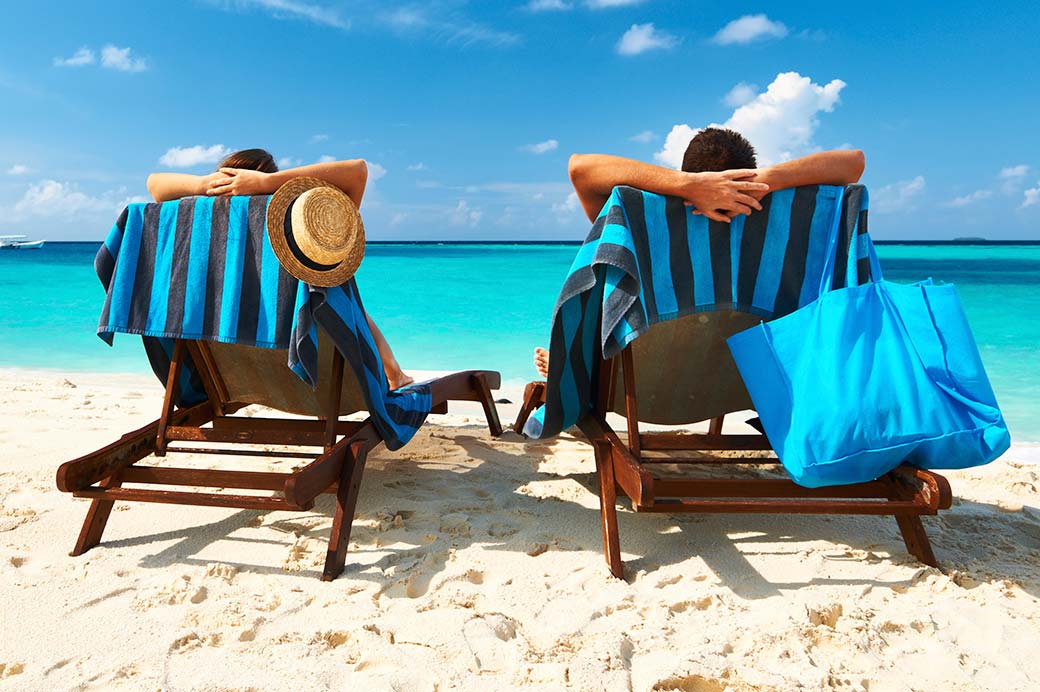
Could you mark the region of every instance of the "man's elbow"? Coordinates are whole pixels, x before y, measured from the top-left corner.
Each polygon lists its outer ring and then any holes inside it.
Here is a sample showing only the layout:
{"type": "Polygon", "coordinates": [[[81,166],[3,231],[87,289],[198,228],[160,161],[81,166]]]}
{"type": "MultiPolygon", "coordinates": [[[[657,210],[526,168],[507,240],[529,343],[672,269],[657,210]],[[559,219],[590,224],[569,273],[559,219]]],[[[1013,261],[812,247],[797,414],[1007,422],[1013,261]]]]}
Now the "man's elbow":
{"type": "Polygon", "coordinates": [[[588,156],[581,154],[572,154],[569,159],[568,164],[568,174],[573,186],[577,188],[582,184],[587,177],[588,171],[588,156]]]}

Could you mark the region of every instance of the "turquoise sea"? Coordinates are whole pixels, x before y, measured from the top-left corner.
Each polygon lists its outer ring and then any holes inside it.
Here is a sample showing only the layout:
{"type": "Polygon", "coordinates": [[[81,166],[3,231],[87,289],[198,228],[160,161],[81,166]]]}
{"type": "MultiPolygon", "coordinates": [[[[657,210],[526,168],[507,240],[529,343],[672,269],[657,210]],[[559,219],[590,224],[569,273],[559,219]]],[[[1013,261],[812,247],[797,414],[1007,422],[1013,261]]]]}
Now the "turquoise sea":
{"type": "MultiPolygon", "coordinates": [[[[368,312],[377,320],[405,368],[437,370],[479,367],[497,369],[513,384],[532,380],[531,348],[548,342],[548,323],[556,296],[576,251],[575,245],[479,244],[370,244],[358,279],[368,312]]],[[[1040,245],[881,245],[878,249],[887,279],[907,283],[926,278],[956,284],[998,398],[1016,442],[1040,442],[1037,399],[1040,395],[1040,245]]],[[[111,349],[94,334],[104,294],[91,265],[100,243],[49,243],[39,251],[0,251],[0,366],[77,371],[149,373],[138,338],[120,335],[111,349]]]]}

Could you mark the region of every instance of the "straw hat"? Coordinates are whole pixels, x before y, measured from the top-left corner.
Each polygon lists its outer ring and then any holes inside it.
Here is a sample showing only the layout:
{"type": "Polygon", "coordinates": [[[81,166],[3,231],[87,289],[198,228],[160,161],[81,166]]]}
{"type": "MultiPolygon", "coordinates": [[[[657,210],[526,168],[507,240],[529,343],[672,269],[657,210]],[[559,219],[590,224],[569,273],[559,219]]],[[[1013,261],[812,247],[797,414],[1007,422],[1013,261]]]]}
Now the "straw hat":
{"type": "Polygon", "coordinates": [[[357,207],[348,195],[330,183],[312,177],[298,177],[285,182],[275,193],[268,204],[267,225],[269,239],[276,256],[285,270],[293,276],[311,285],[323,287],[337,286],[347,281],[354,275],[364,256],[365,236],[362,220],[357,207]]]}

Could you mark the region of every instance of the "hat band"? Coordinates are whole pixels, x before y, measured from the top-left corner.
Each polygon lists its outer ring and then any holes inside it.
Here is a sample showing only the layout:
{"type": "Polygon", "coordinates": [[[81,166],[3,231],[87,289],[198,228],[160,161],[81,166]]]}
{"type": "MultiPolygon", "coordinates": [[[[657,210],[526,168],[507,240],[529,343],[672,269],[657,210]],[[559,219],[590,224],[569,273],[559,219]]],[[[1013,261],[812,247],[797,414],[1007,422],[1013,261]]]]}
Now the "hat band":
{"type": "Polygon", "coordinates": [[[293,200],[287,207],[284,220],[283,228],[288,247],[296,259],[307,268],[317,271],[330,271],[339,266],[342,262],[329,265],[316,262],[304,254],[296,242],[294,236],[292,229],[291,213],[296,200],[293,200]]]}

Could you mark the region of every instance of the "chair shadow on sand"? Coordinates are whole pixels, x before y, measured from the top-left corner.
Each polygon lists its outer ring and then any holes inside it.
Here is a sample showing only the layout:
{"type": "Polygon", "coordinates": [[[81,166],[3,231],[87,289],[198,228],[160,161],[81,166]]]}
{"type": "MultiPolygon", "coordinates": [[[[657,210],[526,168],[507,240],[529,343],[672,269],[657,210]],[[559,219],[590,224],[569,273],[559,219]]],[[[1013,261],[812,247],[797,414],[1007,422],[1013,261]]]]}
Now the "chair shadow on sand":
{"type": "MultiPolygon", "coordinates": [[[[382,451],[372,457],[362,485],[343,584],[365,581],[380,585],[383,596],[420,597],[451,561],[450,553],[479,543],[485,550],[536,553],[543,551],[586,551],[589,566],[609,574],[603,561],[596,479],[591,447],[587,452],[587,471],[564,473],[544,468],[555,443],[487,442],[476,427],[432,429],[428,434],[464,449],[465,461],[418,458],[407,449],[395,454],[382,451]],[[551,484],[555,491],[569,485],[563,497],[531,491],[532,484],[551,484]],[[566,527],[566,533],[545,530],[553,525],[566,527]],[[393,586],[409,574],[404,587],[393,586]]],[[[760,599],[812,585],[860,585],[904,590],[935,569],[920,564],[906,552],[892,517],[786,515],[636,514],[623,502],[619,508],[619,526],[629,553],[625,577],[630,584],[647,574],[697,557],[733,595],[746,599],[760,599]],[[762,570],[764,557],[788,555],[782,582],[762,570]],[[912,576],[889,579],[867,566],[882,564],[897,567],[921,567],[912,576]]],[[[169,546],[141,558],[141,567],[162,569],[183,565],[229,564],[243,572],[308,578],[320,575],[323,552],[290,569],[264,558],[251,563],[229,561],[210,548],[223,541],[248,542],[261,550],[294,552],[300,544],[322,546],[331,524],[334,497],[326,494],[312,511],[266,521],[269,511],[241,510],[211,523],[105,542],[110,550],[173,541],[169,546]],[[245,535],[261,525],[284,533],[285,539],[245,535]]],[[[966,586],[1007,579],[1040,598],[1040,578],[1031,567],[1040,559],[1040,512],[1010,512],[991,504],[955,499],[953,508],[939,516],[924,518],[944,571],[966,586]]],[[[750,470],[759,477],[769,472],[750,470]]]]}

